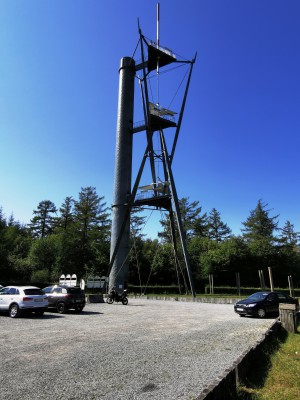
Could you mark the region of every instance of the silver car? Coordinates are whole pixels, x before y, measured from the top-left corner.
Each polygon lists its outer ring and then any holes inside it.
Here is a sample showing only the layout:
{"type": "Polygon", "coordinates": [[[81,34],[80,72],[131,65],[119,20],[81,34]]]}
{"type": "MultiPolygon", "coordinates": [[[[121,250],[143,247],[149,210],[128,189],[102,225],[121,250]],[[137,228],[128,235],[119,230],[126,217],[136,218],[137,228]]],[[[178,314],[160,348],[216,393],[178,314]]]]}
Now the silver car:
{"type": "Polygon", "coordinates": [[[8,313],[11,318],[15,318],[19,316],[24,312],[35,312],[36,315],[43,315],[48,307],[48,301],[47,297],[41,289],[36,287],[30,286],[8,286],[0,289],[0,311],[8,312],[8,313]]]}

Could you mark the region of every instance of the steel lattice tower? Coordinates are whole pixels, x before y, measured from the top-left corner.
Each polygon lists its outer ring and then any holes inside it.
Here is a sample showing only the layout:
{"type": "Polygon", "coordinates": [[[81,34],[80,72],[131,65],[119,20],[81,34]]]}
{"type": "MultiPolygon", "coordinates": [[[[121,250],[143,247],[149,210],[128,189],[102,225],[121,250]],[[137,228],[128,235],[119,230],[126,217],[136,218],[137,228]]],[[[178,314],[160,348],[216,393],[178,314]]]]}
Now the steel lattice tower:
{"type": "Polygon", "coordinates": [[[139,26],[139,44],[141,59],[138,64],[132,57],[122,57],[119,73],[119,88],[115,168],[114,195],[112,209],[112,220],[111,243],[109,288],[123,290],[128,274],[128,256],[130,248],[130,214],[133,208],[146,206],[164,210],[168,212],[171,228],[176,263],[178,263],[178,242],[180,244],[183,255],[189,290],[195,296],[191,270],[187,251],[178,198],[172,170],[172,164],[183,116],[194,63],[195,63],[196,55],[193,60],[178,60],[173,52],[159,44],[159,25],[158,25],[156,42],[146,40],[139,26]],[[179,112],[176,113],[149,100],[149,86],[148,79],[151,73],[159,73],[160,69],[172,64],[185,64],[188,68],[186,83],[179,112]],[[133,136],[139,132],[146,132],[146,146],[136,178],[132,187],[132,168],[133,136]],[[144,121],[137,124],[133,124],[134,106],[134,85],[137,78],[140,85],[144,121]],[[148,160],[153,183],[140,187],[141,178],[148,160]],[[174,133],[172,144],[168,150],[164,130],[173,129],[174,133]],[[163,173],[163,181],[158,177],[155,167],[156,160],[161,161],[163,173]],[[160,146],[160,152],[154,149],[153,140],[154,132],[158,135],[160,146]],[[179,240],[176,239],[176,231],[179,235],[179,240]],[[142,192],[142,197],[138,190],[142,192]]]}

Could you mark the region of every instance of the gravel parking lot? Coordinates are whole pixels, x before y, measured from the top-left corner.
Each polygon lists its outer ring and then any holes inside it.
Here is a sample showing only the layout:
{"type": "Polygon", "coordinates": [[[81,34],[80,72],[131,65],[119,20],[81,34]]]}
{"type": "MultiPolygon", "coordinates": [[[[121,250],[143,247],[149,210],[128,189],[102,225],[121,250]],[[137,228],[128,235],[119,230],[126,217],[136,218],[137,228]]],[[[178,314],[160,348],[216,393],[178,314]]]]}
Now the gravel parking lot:
{"type": "Polygon", "coordinates": [[[0,398],[8,400],[75,399],[135,400],[140,399],[189,400],[194,399],[219,376],[248,348],[254,345],[273,323],[273,319],[240,318],[233,311],[233,305],[138,299],[129,299],[129,303],[126,307],[121,304],[88,304],[80,315],[71,311],[63,315],[53,312],[48,312],[42,317],[28,316],[13,320],[4,314],[0,315],[1,336],[0,341],[1,372],[0,377],[0,398]]]}

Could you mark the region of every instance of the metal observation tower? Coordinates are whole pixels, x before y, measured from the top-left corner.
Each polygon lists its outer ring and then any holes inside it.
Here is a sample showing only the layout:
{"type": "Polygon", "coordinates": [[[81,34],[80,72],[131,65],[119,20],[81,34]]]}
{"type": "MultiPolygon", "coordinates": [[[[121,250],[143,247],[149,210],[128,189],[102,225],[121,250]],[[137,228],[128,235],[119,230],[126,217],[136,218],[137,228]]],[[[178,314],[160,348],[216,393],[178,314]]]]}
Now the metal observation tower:
{"type": "MultiPolygon", "coordinates": [[[[112,222],[110,260],[109,291],[114,287],[118,291],[122,291],[126,285],[128,270],[128,257],[130,249],[130,214],[134,208],[151,208],[166,211],[169,216],[176,267],[179,272],[178,250],[183,257],[184,261],[183,275],[188,291],[195,296],[191,270],[187,251],[178,198],[172,168],[172,164],[180,131],[194,63],[196,59],[196,54],[193,60],[182,60],[170,50],[160,45],[159,40],[159,3],[157,9],[157,33],[156,42],[146,39],[139,26],[139,40],[133,57],[122,57],[119,72],[119,85],[115,167],[114,192],[112,211],[112,222]],[[163,72],[176,69],[185,65],[185,74],[184,79],[180,84],[182,94],[176,112],[162,106],[159,101],[162,96],[162,88],[163,72]],[[145,148],[136,177],[132,185],[132,169],[133,141],[137,134],[140,135],[145,132],[145,148]],[[135,81],[138,81],[141,95],[141,113],[144,121],[134,123],[134,103],[135,81]],[[150,180],[141,186],[141,179],[147,167],[150,180]],[[151,82],[156,81],[157,91],[156,98],[154,99],[151,82]],[[134,58],[139,49],[140,57],[136,62],[134,58]],[[159,176],[157,164],[160,169],[159,176]]],[[[168,92],[172,89],[173,83],[168,80],[168,92]]]]}

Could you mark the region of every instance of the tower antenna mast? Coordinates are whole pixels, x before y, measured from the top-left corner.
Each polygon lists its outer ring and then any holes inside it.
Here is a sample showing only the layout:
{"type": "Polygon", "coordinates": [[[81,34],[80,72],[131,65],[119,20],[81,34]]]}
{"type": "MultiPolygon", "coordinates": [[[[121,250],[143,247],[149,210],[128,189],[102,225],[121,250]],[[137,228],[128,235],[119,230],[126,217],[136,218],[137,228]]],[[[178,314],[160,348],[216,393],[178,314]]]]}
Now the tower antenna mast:
{"type": "Polygon", "coordinates": [[[160,28],[160,3],[157,3],[157,32],[156,36],[157,40],[156,39],[157,44],[157,48],[159,48],[159,44],[160,28]]]}
{"type": "MultiPolygon", "coordinates": [[[[156,45],[157,49],[159,49],[159,45],[160,29],[160,4],[158,1],[156,11],[157,11],[156,15],[157,19],[156,24],[156,45]]],[[[159,56],[157,59],[157,66],[156,70],[157,78],[157,104],[158,106],[160,101],[159,98],[159,56]]]]}

